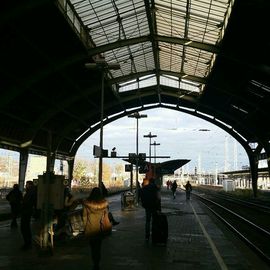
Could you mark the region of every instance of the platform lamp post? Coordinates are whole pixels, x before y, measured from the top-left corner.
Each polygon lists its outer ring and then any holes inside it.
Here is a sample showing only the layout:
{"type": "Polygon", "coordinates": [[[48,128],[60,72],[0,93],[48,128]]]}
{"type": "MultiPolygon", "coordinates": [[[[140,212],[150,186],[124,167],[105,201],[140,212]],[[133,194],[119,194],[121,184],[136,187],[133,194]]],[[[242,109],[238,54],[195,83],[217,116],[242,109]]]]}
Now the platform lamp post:
{"type": "Polygon", "coordinates": [[[152,133],[150,131],[149,134],[143,136],[150,139],[149,148],[149,161],[151,164],[151,139],[155,137],[157,137],[157,135],[150,134],[152,133]]]}
{"type": "Polygon", "coordinates": [[[106,62],[104,57],[103,56],[99,59],[97,59],[95,63],[86,63],[85,66],[88,69],[93,69],[100,70],[102,75],[101,80],[101,94],[100,115],[100,134],[99,147],[100,149],[99,164],[98,185],[101,190],[102,185],[102,181],[103,161],[103,128],[104,108],[104,78],[106,73],[110,70],[116,70],[120,69],[120,64],[118,63],[108,63],[106,62]]]}
{"type": "Polygon", "coordinates": [[[154,146],[154,161],[156,164],[156,146],[159,146],[160,144],[161,143],[156,143],[156,141],[153,141],[155,142],[149,145],[154,146]]]}
{"type": "Polygon", "coordinates": [[[145,118],[148,116],[145,114],[139,114],[139,112],[136,112],[130,115],[127,116],[130,118],[136,118],[136,203],[138,203],[138,192],[139,188],[138,175],[138,120],[141,118],[145,118]]]}

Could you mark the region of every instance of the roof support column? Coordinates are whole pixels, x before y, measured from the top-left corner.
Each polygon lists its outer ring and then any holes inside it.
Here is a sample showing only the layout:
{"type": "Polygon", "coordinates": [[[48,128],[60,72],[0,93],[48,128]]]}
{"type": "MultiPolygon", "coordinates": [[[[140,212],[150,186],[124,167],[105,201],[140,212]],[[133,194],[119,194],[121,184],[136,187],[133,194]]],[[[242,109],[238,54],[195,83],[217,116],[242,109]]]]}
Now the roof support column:
{"type": "Polygon", "coordinates": [[[71,184],[73,177],[74,161],[76,159],[70,159],[72,160],[67,160],[68,166],[68,186],[71,187],[71,184]]]}
{"type": "Polygon", "coordinates": [[[20,150],[19,165],[19,177],[18,182],[20,190],[23,191],[25,182],[26,171],[27,167],[29,154],[28,149],[22,149],[20,150]]]}
{"type": "Polygon", "coordinates": [[[258,177],[258,165],[259,159],[258,155],[259,155],[262,149],[262,145],[260,144],[258,144],[258,145],[254,151],[251,151],[247,152],[249,158],[250,166],[250,170],[252,182],[253,196],[256,197],[257,197],[257,193],[258,189],[257,187],[258,177]]]}
{"type": "Polygon", "coordinates": [[[52,155],[52,135],[50,131],[48,132],[47,143],[47,155],[46,172],[43,176],[43,180],[45,184],[42,185],[42,192],[44,195],[41,212],[41,250],[46,252],[49,251],[49,243],[48,239],[49,237],[49,233],[48,233],[50,229],[52,224],[52,220],[53,206],[50,202],[49,197],[50,183],[51,185],[53,167],[55,159],[55,151],[52,155]]]}
{"type": "Polygon", "coordinates": [[[268,172],[270,178],[270,145],[269,141],[265,140],[263,145],[267,158],[268,172]]]}
{"type": "Polygon", "coordinates": [[[257,197],[257,190],[258,174],[258,161],[256,157],[258,157],[255,155],[248,155],[250,164],[250,169],[252,182],[253,196],[256,197],[257,197]]]}
{"type": "MultiPolygon", "coordinates": [[[[56,153],[54,152],[52,153],[51,153],[50,157],[49,172],[53,172],[54,170],[55,163],[55,159],[56,153]]],[[[48,169],[46,169],[47,171],[48,173],[48,169]]]]}
{"type": "Polygon", "coordinates": [[[156,72],[157,86],[157,92],[159,99],[159,103],[161,103],[160,88],[160,66],[159,53],[159,49],[158,42],[156,38],[157,34],[157,28],[155,11],[155,1],[151,0],[151,5],[149,0],[144,0],[147,17],[149,28],[150,36],[150,40],[152,44],[152,47],[154,60],[156,72]]]}

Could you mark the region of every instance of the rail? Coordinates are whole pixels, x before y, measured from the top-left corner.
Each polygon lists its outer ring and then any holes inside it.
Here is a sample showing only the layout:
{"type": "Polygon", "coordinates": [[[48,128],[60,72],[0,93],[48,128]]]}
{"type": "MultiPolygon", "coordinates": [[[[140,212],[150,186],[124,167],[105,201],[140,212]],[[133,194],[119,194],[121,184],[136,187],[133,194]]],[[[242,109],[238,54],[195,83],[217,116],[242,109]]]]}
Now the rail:
{"type": "Polygon", "coordinates": [[[203,204],[216,216],[224,223],[233,231],[238,235],[238,237],[251,247],[251,249],[257,253],[266,263],[270,265],[270,251],[269,247],[270,235],[270,231],[265,229],[239,214],[232,210],[216,202],[198,194],[194,193],[192,194],[198,197],[203,204]]]}

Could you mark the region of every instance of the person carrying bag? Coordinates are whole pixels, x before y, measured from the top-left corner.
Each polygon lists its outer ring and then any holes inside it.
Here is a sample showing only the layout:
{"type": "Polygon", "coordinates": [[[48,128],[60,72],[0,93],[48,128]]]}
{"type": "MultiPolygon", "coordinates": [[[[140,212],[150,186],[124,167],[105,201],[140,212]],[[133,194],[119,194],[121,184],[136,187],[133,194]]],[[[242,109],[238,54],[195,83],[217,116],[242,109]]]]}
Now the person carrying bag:
{"type": "Polygon", "coordinates": [[[91,249],[91,254],[93,262],[93,269],[98,270],[101,257],[101,246],[103,238],[110,234],[112,230],[112,225],[109,219],[108,213],[108,202],[103,196],[101,191],[98,187],[94,187],[89,196],[83,203],[83,214],[84,234],[89,241],[91,249]]]}

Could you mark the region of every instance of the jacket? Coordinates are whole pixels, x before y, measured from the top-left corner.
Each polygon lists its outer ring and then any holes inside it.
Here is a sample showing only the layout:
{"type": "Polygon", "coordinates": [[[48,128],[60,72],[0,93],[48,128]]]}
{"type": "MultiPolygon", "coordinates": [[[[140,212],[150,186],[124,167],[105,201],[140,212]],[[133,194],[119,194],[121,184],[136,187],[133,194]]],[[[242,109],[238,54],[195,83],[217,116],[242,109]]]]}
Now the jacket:
{"type": "Polygon", "coordinates": [[[142,188],[141,191],[141,196],[142,206],[145,208],[155,210],[160,210],[161,206],[161,203],[159,191],[158,187],[153,183],[150,183],[142,188]]]}
{"type": "Polygon", "coordinates": [[[84,234],[90,238],[94,238],[101,237],[105,235],[110,233],[112,228],[112,225],[109,220],[108,215],[108,201],[104,200],[97,202],[85,200],[83,203],[83,221],[85,230],[84,234]]]}

